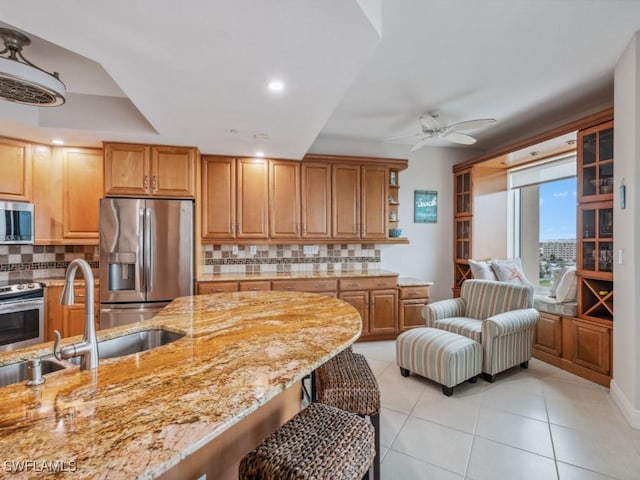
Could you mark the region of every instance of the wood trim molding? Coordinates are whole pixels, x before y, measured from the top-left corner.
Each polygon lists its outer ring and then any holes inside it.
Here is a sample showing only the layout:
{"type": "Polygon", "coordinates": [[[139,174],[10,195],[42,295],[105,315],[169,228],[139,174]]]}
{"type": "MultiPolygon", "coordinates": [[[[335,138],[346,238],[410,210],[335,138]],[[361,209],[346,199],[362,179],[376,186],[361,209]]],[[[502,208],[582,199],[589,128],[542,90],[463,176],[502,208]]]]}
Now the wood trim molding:
{"type": "Polygon", "coordinates": [[[355,156],[330,155],[326,154],[306,154],[301,161],[337,162],[335,163],[351,163],[371,165],[386,165],[401,170],[408,168],[408,159],[373,157],[355,156]]]}
{"type": "Polygon", "coordinates": [[[456,172],[494,158],[549,140],[574,131],[592,127],[605,122],[613,120],[614,111],[612,107],[604,110],[541,133],[520,141],[463,162],[453,166],[453,171],[456,172]]]}

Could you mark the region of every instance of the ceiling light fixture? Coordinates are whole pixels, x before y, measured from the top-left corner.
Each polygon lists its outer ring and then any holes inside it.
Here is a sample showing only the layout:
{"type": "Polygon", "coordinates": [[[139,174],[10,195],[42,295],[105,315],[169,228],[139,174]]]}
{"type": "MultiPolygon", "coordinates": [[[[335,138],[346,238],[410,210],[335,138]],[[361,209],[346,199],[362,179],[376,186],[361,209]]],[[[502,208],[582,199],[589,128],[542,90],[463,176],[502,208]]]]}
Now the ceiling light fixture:
{"type": "Polygon", "coordinates": [[[270,82],[269,81],[268,88],[271,90],[275,92],[280,92],[284,90],[284,86],[285,86],[283,82],[279,80],[274,80],[270,82]]]}
{"type": "Polygon", "coordinates": [[[566,143],[569,145],[575,145],[576,141],[575,139],[571,139],[566,141],[566,143]]]}
{"type": "Polygon", "coordinates": [[[51,143],[54,145],[63,145],[66,143],[63,140],[59,139],[52,139],[51,143]]]}
{"type": "Polygon", "coordinates": [[[0,28],[0,36],[4,43],[4,48],[0,53],[0,97],[16,103],[34,106],[58,106],[65,103],[66,86],[60,81],[57,71],[52,74],[34,65],[24,58],[21,49],[31,43],[30,38],[19,32],[5,28],[0,28]]]}

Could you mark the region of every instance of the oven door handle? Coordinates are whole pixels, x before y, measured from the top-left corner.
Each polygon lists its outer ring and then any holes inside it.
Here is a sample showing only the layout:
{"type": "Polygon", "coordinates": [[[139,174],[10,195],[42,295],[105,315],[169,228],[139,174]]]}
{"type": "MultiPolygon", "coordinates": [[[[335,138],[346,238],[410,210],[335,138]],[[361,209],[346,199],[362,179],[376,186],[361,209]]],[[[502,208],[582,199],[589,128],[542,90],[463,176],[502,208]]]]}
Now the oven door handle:
{"type": "Polygon", "coordinates": [[[44,306],[44,302],[43,298],[36,298],[38,299],[14,300],[3,302],[0,301],[0,313],[9,313],[11,312],[28,310],[34,308],[39,308],[44,306]]]}

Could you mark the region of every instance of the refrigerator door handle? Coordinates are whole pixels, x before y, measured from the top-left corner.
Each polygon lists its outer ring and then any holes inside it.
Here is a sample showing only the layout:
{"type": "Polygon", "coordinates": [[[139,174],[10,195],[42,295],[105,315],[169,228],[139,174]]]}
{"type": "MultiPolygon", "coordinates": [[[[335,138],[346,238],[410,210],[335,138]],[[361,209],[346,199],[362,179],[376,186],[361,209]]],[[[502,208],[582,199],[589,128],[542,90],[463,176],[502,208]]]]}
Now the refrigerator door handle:
{"type": "Polygon", "coordinates": [[[143,234],[138,236],[138,250],[141,254],[137,262],[139,270],[139,276],[141,280],[141,288],[142,292],[146,292],[147,288],[147,283],[145,274],[144,259],[146,245],[145,244],[145,240],[146,236],[144,235],[145,221],[145,212],[144,208],[140,208],[139,213],[139,224],[140,229],[138,230],[143,234]]]}
{"type": "Polygon", "coordinates": [[[152,235],[152,213],[151,208],[147,208],[146,211],[145,239],[146,243],[145,250],[145,257],[147,285],[147,292],[150,292],[153,288],[153,263],[152,265],[153,254],[152,250],[153,246],[152,235]]]}

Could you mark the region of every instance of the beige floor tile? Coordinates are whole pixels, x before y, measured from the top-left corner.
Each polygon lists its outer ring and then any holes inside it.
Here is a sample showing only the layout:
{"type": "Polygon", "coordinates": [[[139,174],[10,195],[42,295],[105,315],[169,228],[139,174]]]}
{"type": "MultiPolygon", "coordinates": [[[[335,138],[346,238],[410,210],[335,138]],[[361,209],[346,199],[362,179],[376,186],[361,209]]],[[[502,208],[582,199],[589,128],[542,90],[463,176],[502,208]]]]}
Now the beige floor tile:
{"type": "Polygon", "coordinates": [[[380,442],[382,446],[390,446],[408,417],[408,415],[384,408],[382,408],[380,415],[380,442]]]}
{"type": "Polygon", "coordinates": [[[391,446],[391,450],[406,454],[458,474],[464,475],[471,445],[472,435],[410,416],[405,423],[391,446]]]}
{"type": "Polygon", "coordinates": [[[494,409],[501,410],[515,414],[524,416],[543,421],[547,421],[547,411],[545,403],[545,399],[541,394],[535,393],[539,390],[534,387],[534,393],[528,390],[526,386],[532,382],[525,382],[511,381],[513,382],[494,383],[490,389],[485,393],[483,400],[483,406],[487,406],[494,409]]]}
{"type": "Polygon", "coordinates": [[[622,480],[637,480],[640,475],[640,456],[635,446],[623,438],[605,441],[596,434],[589,434],[583,431],[555,425],[551,425],[552,438],[554,445],[557,460],[590,470],[622,480]]]}
{"type": "Polygon", "coordinates": [[[365,357],[372,371],[377,378],[383,373],[385,369],[389,367],[391,364],[390,362],[382,361],[371,358],[367,358],[365,357]]]}
{"type": "Polygon", "coordinates": [[[598,473],[587,470],[571,465],[561,462],[557,462],[557,466],[560,480],[612,480],[612,478],[598,473]]]}
{"type": "Polygon", "coordinates": [[[404,454],[390,450],[383,461],[381,467],[381,478],[386,480],[462,480],[464,477],[404,454]]]}
{"type": "Polygon", "coordinates": [[[548,423],[541,421],[505,412],[483,407],[480,411],[477,426],[475,432],[476,437],[482,437],[500,443],[518,448],[553,459],[554,455],[548,423]]]}
{"type": "Polygon", "coordinates": [[[389,367],[378,377],[378,382],[381,394],[381,405],[386,408],[405,414],[409,414],[413,408],[422,392],[425,388],[424,380],[414,376],[406,377],[402,377],[398,369],[389,367]]]}
{"type": "Polygon", "coordinates": [[[466,475],[466,479],[473,480],[557,480],[557,474],[554,461],[551,459],[481,438],[474,437],[469,466],[466,475]]]}
{"type": "Polygon", "coordinates": [[[366,342],[360,342],[353,344],[353,348],[354,352],[363,354],[365,357],[386,362],[396,362],[395,351],[395,340],[390,340],[388,341],[366,342]]]}
{"type": "Polygon", "coordinates": [[[455,394],[451,397],[444,396],[439,388],[435,389],[426,388],[421,395],[412,411],[411,415],[431,422],[446,426],[472,434],[474,432],[478,414],[480,407],[478,402],[471,402],[459,397],[455,394]]]}
{"type": "Polygon", "coordinates": [[[574,382],[564,381],[555,379],[546,379],[544,383],[544,396],[547,398],[557,398],[569,400],[578,403],[586,403],[595,404],[603,406],[609,406],[610,402],[608,390],[594,383],[588,384],[579,384],[574,382]]]}

